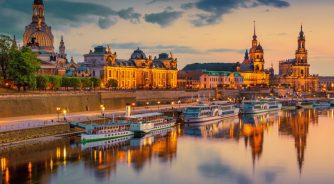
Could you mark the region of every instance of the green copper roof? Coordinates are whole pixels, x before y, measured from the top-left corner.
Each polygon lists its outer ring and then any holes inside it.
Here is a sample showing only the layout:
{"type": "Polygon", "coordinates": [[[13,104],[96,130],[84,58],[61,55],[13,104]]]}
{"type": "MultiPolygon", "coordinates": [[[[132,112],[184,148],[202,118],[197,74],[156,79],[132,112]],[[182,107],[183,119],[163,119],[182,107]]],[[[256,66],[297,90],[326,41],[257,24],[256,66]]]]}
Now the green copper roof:
{"type": "Polygon", "coordinates": [[[228,76],[232,74],[233,72],[234,76],[241,76],[239,72],[235,72],[223,71],[206,71],[202,73],[209,75],[210,76],[228,76]]]}

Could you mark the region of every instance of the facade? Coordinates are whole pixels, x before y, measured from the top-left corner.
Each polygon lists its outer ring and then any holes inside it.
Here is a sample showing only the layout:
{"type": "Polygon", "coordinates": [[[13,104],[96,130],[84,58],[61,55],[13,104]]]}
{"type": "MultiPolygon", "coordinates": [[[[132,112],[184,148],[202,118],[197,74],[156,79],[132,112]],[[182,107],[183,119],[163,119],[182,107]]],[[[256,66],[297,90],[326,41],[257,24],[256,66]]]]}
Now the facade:
{"type": "Polygon", "coordinates": [[[34,0],[32,7],[32,22],[25,27],[25,31],[23,37],[23,45],[32,49],[32,51],[36,53],[38,57],[41,61],[41,68],[39,72],[40,74],[59,75],[64,75],[66,70],[65,71],[65,66],[67,62],[65,48],[65,44],[62,36],[59,48],[59,54],[55,53],[54,46],[54,38],[51,27],[46,24],[45,20],[45,16],[44,5],[43,0],[34,0]]]}
{"type": "Polygon", "coordinates": [[[107,47],[102,46],[98,46],[94,48],[94,51],[90,50],[90,52],[89,53],[84,55],[84,65],[91,71],[91,75],[94,77],[101,78],[102,80],[104,73],[104,67],[107,63],[108,60],[112,60],[116,59],[117,55],[116,52],[114,53],[111,52],[111,48],[109,46],[107,47]]]}
{"type": "MultiPolygon", "coordinates": [[[[106,59],[105,64],[103,67],[103,83],[105,84],[111,79],[116,80],[118,85],[117,88],[122,89],[156,89],[177,88],[177,59],[172,57],[174,56],[171,54],[169,55],[165,53],[160,54],[158,58],[146,57],[146,54],[139,48],[133,52],[129,60],[125,60],[117,59],[116,53],[109,55],[106,59]]],[[[108,52],[111,53],[110,48],[108,52]]]]}
{"type": "MultiPolygon", "coordinates": [[[[270,76],[274,76],[273,68],[266,70],[264,67],[265,62],[264,57],[264,51],[260,43],[258,43],[255,26],[254,27],[254,33],[252,42],[252,46],[249,50],[246,50],[244,59],[242,63],[236,62],[238,63],[196,63],[187,65],[183,70],[185,72],[195,72],[193,71],[202,72],[214,71],[221,72],[225,72],[236,73],[240,74],[243,80],[242,82],[244,87],[264,87],[269,86],[270,76]]],[[[181,79],[179,83],[182,83],[181,79]]]]}
{"type": "Polygon", "coordinates": [[[183,71],[179,71],[178,74],[179,88],[203,89],[224,88],[230,88],[234,89],[241,88],[243,84],[243,78],[239,72],[219,71],[187,71],[189,72],[183,71]]]}
{"type": "Polygon", "coordinates": [[[320,76],[319,79],[319,85],[321,92],[323,92],[334,91],[334,77],[332,76],[320,76]]]}
{"type": "Polygon", "coordinates": [[[305,46],[305,37],[302,25],[301,28],[298,39],[298,45],[297,49],[295,53],[295,59],[289,59],[284,61],[280,61],[279,66],[279,83],[290,87],[296,92],[317,92],[319,88],[319,78],[314,75],[310,75],[309,70],[310,66],[308,63],[308,52],[305,46]]]}

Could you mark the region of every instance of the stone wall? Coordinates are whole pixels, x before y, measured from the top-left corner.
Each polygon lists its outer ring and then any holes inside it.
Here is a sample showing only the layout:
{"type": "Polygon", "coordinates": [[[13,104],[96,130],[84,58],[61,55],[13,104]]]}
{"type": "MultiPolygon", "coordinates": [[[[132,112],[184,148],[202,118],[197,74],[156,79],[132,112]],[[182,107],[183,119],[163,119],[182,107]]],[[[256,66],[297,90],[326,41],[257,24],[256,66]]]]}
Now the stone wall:
{"type": "Polygon", "coordinates": [[[148,101],[151,102],[156,101],[167,102],[194,97],[196,99],[198,95],[208,98],[210,95],[213,99],[215,96],[215,90],[190,91],[182,90],[140,90],[136,91],[110,91],[102,92],[80,93],[82,92],[74,93],[62,93],[40,94],[19,95],[5,96],[0,96],[0,117],[11,117],[35,115],[50,114],[57,114],[56,108],[58,107],[67,109],[69,113],[89,111],[99,111],[101,103],[109,110],[116,110],[123,109],[127,103],[139,102],[140,103],[148,101]]]}
{"type": "Polygon", "coordinates": [[[60,134],[68,133],[72,130],[70,130],[70,126],[67,124],[63,124],[61,125],[49,126],[37,128],[26,129],[0,133],[0,144],[1,144],[20,141],[30,139],[42,137],[55,135],[60,134]]]}

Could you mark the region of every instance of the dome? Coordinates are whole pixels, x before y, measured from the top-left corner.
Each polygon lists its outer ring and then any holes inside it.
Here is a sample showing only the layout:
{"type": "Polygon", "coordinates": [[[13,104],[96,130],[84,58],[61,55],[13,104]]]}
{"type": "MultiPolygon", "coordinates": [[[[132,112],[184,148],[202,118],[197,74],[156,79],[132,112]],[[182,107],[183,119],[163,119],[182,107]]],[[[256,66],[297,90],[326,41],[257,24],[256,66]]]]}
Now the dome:
{"type": "Polygon", "coordinates": [[[256,47],[256,51],[257,50],[263,51],[263,49],[261,45],[260,44],[256,47]]]}
{"type": "Polygon", "coordinates": [[[131,59],[146,59],[146,56],[144,52],[138,48],[138,49],[133,52],[131,56],[131,59]]]}
{"type": "Polygon", "coordinates": [[[160,54],[159,55],[159,59],[168,59],[169,57],[170,56],[166,53],[162,53],[160,54]]]}
{"type": "Polygon", "coordinates": [[[52,36],[50,36],[46,33],[42,31],[37,31],[30,35],[29,41],[30,40],[32,39],[30,38],[36,38],[36,42],[38,43],[40,47],[48,47],[53,48],[53,41],[51,37],[52,36]]]}

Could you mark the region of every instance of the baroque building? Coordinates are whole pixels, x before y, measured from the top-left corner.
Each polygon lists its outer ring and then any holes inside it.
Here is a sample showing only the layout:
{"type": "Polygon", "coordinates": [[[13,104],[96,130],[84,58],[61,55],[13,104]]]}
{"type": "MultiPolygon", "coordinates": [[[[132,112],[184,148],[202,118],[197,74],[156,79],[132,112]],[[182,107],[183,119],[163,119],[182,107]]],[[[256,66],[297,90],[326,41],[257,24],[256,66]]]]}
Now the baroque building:
{"type": "Polygon", "coordinates": [[[50,74],[55,75],[53,74],[64,75],[65,73],[65,66],[67,62],[65,47],[65,44],[62,36],[59,48],[59,54],[55,53],[54,44],[54,38],[51,27],[46,24],[45,17],[45,13],[44,4],[43,0],[34,0],[32,7],[32,22],[25,27],[25,31],[23,37],[23,45],[32,49],[32,51],[36,53],[38,57],[41,61],[41,68],[39,72],[41,74],[50,74]]]}
{"type": "Polygon", "coordinates": [[[101,77],[103,84],[105,84],[111,79],[117,80],[117,88],[122,89],[150,89],[177,88],[177,59],[173,57],[172,53],[169,55],[165,53],[159,54],[159,57],[152,58],[151,56],[147,57],[145,53],[141,50],[139,48],[134,51],[131,56],[129,60],[119,59],[118,60],[116,52],[112,53],[110,47],[108,47],[107,51],[105,47],[100,46],[96,47],[94,53],[85,56],[85,62],[92,68],[93,76],[97,74],[96,71],[98,71],[101,77]],[[97,49],[102,49],[100,55],[96,54],[97,49]]]}
{"type": "Polygon", "coordinates": [[[310,65],[308,62],[308,52],[305,46],[305,35],[303,31],[303,27],[301,25],[301,29],[299,33],[298,40],[298,45],[297,49],[295,53],[295,59],[289,59],[284,61],[280,61],[279,66],[279,83],[286,85],[292,88],[296,92],[317,92],[319,89],[319,78],[315,75],[311,75],[309,71],[310,65]]]}
{"type": "MultiPolygon", "coordinates": [[[[246,50],[244,59],[242,63],[238,62],[234,63],[222,63],[224,62],[216,63],[198,63],[190,64],[184,67],[182,71],[187,72],[195,72],[193,71],[202,72],[209,72],[207,71],[214,72],[212,71],[221,72],[221,71],[228,72],[235,72],[241,75],[242,79],[242,86],[247,87],[265,87],[269,85],[270,73],[274,73],[273,69],[266,70],[264,67],[265,62],[264,57],[264,52],[263,48],[260,43],[258,43],[256,32],[255,23],[254,26],[254,32],[252,41],[252,45],[248,53],[248,50],[246,50]]],[[[184,79],[183,81],[179,81],[179,83],[184,83],[184,79]]],[[[239,84],[236,86],[239,86],[240,82],[236,82],[239,84]]]]}

